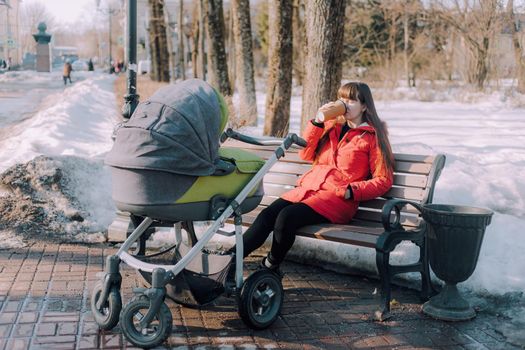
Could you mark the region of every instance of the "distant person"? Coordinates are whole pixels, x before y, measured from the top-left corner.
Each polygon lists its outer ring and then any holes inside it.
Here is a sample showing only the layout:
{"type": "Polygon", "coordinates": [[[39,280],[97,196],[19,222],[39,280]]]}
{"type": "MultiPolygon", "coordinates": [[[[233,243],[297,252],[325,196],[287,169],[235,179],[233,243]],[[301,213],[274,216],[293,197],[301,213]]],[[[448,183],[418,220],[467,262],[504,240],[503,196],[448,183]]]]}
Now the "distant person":
{"type": "Polygon", "coordinates": [[[7,62],[5,60],[1,59],[0,60],[0,68],[5,69],[7,69],[7,62]]]}
{"type": "Polygon", "coordinates": [[[88,62],[88,71],[94,71],[94,65],[92,59],[90,58],[88,62]]]}
{"type": "Polygon", "coordinates": [[[72,66],[69,60],[66,60],[64,64],[63,71],[63,77],[64,85],[67,85],[67,80],[69,80],[69,83],[72,84],[71,78],[72,66]]]}
{"type": "Polygon", "coordinates": [[[9,70],[7,71],[11,70],[12,58],[10,57],[8,57],[8,59],[6,63],[6,70],[9,70]]]}
{"type": "Polygon", "coordinates": [[[120,60],[119,59],[117,65],[119,72],[124,72],[124,62],[120,60]]]}

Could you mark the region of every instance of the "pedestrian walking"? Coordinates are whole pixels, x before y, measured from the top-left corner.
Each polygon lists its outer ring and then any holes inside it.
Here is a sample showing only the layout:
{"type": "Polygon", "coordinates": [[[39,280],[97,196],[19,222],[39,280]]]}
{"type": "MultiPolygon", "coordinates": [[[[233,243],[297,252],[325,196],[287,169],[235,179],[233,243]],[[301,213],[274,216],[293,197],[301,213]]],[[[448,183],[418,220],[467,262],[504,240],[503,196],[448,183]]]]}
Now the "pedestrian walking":
{"type": "Polygon", "coordinates": [[[69,83],[72,84],[71,78],[72,66],[69,60],[66,60],[63,67],[63,77],[64,85],[67,85],[67,81],[69,80],[69,83]]]}

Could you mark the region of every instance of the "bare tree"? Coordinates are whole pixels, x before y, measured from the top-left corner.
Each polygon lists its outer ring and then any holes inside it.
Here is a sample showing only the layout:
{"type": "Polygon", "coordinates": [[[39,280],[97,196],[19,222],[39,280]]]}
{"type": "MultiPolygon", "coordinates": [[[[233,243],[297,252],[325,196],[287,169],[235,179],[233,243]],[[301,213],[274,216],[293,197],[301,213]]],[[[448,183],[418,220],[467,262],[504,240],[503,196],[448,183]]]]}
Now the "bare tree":
{"type": "Polygon", "coordinates": [[[48,11],[46,6],[40,2],[21,2],[21,12],[20,19],[21,23],[20,30],[20,37],[22,52],[31,52],[35,51],[35,41],[32,35],[38,32],[37,27],[40,22],[45,22],[47,26],[47,32],[54,34],[55,20],[52,14],[48,11]]]}
{"type": "Polygon", "coordinates": [[[471,55],[469,62],[469,68],[467,74],[468,81],[476,85],[478,89],[482,89],[489,76],[490,62],[489,62],[491,43],[494,39],[499,28],[500,4],[499,0],[465,0],[462,2],[455,0],[453,9],[449,8],[441,3],[439,11],[434,12],[439,15],[439,18],[448,24],[463,38],[471,55]]]}
{"type": "Polygon", "coordinates": [[[240,101],[239,106],[239,113],[241,117],[246,120],[247,125],[257,125],[257,110],[254,75],[254,67],[252,45],[252,34],[250,16],[249,0],[232,0],[233,29],[233,34],[235,45],[235,51],[236,65],[239,69],[237,71],[236,78],[240,101]]]}
{"type": "Polygon", "coordinates": [[[512,36],[513,47],[514,51],[514,55],[516,63],[517,76],[518,82],[518,91],[521,93],[525,93],[525,51],[519,36],[519,30],[514,12],[514,5],[513,0],[508,0],[507,7],[507,24],[509,29],[512,36]]]}
{"type": "Polygon", "coordinates": [[[166,27],[164,13],[164,0],[148,0],[150,16],[149,19],[149,39],[151,59],[151,63],[150,78],[155,81],[169,82],[170,78],[169,65],[169,54],[167,44],[166,27]]]}
{"type": "Polygon", "coordinates": [[[266,106],[264,135],[279,136],[284,136],[288,131],[289,127],[292,72],[292,50],[293,46],[292,25],[292,0],[269,0],[269,50],[268,54],[269,74],[267,86],[266,106]]]}
{"type": "Polygon", "coordinates": [[[303,129],[308,120],[314,116],[318,108],[323,104],[336,98],[336,94],[341,82],[342,70],[344,19],[346,0],[334,0],[329,2],[321,1],[306,1],[306,51],[305,64],[306,70],[305,81],[303,85],[303,97],[301,126],[303,129]]]}

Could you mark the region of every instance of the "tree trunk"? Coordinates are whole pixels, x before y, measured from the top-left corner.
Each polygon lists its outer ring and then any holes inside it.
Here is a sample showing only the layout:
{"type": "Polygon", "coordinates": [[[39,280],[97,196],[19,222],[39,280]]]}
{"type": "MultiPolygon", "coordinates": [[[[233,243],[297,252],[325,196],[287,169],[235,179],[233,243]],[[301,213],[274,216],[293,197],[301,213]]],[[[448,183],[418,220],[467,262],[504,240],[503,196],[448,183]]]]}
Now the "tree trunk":
{"type": "Polygon", "coordinates": [[[180,76],[182,80],[186,79],[185,69],[186,71],[185,57],[184,42],[183,21],[183,0],[178,0],[180,1],[179,8],[178,32],[179,48],[179,58],[180,76]]]}
{"type": "Polygon", "coordinates": [[[344,20],[346,0],[334,0],[327,4],[322,1],[306,1],[306,11],[305,15],[306,23],[306,48],[305,67],[309,67],[305,71],[305,78],[303,86],[303,97],[301,127],[303,130],[308,120],[315,116],[316,112],[321,105],[336,98],[337,92],[341,82],[342,72],[344,20]]]}
{"type": "Polygon", "coordinates": [[[269,47],[268,56],[269,74],[267,88],[265,120],[264,135],[281,137],[287,135],[289,127],[292,74],[293,40],[292,31],[292,0],[269,0],[269,47]]]}
{"type": "Polygon", "coordinates": [[[404,34],[403,39],[404,37],[403,53],[404,63],[405,77],[407,81],[407,87],[412,87],[411,80],[411,78],[409,68],[409,60],[408,56],[409,44],[409,34],[408,29],[409,31],[408,18],[408,13],[406,9],[404,9],[403,18],[403,28],[404,34]]]}
{"type": "Polygon", "coordinates": [[[169,65],[169,53],[167,43],[166,28],[164,14],[164,1],[160,0],[148,0],[150,14],[149,23],[149,37],[151,60],[150,78],[155,81],[169,82],[170,78],[169,65]]]}
{"type": "Polygon", "coordinates": [[[232,4],[233,26],[233,34],[235,45],[235,54],[237,71],[236,78],[236,85],[239,92],[239,112],[240,118],[246,120],[246,124],[252,126],[257,126],[257,109],[254,74],[254,63],[252,45],[252,34],[250,16],[249,0],[233,0],[232,4]]]}
{"type": "Polygon", "coordinates": [[[228,72],[227,59],[225,51],[224,28],[224,21],[222,0],[206,0],[207,20],[206,25],[207,29],[208,47],[209,80],[212,86],[216,87],[224,96],[232,96],[231,88],[228,76],[228,72]]]}
{"type": "Polygon", "coordinates": [[[300,0],[293,0],[293,20],[292,24],[293,30],[293,71],[296,82],[297,85],[302,86],[303,82],[304,72],[304,32],[305,28],[304,26],[304,22],[300,15],[302,5],[300,0]]]}
{"type": "Polygon", "coordinates": [[[193,45],[192,46],[192,66],[193,78],[199,78],[198,70],[197,65],[198,67],[198,60],[199,38],[199,24],[200,20],[199,15],[199,9],[198,11],[199,4],[196,5],[194,4],[192,19],[193,23],[192,34],[193,45]]]}
{"type": "Polygon", "coordinates": [[[521,44],[520,39],[518,33],[518,29],[516,25],[516,21],[514,12],[513,7],[513,0],[509,0],[507,4],[507,14],[508,24],[511,31],[515,59],[516,65],[516,69],[518,84],[518,92],[525,94],[525,59],[523,46],[521,44]]]}
{"type": "Polygon", "coordinates": [[[206,51],[205,47],[206,43],[205,37],[206,37],[205,31],[206,23],[206,14],[204,0],[199,0],[199,10],[198,8],[199,16],[199,32],[198,67],[198,72],[199,76],[202,80],[206,80],[206,74],[207,70],[206,63],[206,51]]]}
{"type": "MultiPolygon", "coordinates": [[[[180,69],[177,58],[177,53],[174,47],[173,42],[173,32],[170,25],[166,26],[167,30],[167,47],[169,54],[169,58],[170,72],[171,80],[174,81],[178,78],[180,69]]],[[[172,24],[172,15],[169,11],[165,11],[165,23],[172,24]]]]}

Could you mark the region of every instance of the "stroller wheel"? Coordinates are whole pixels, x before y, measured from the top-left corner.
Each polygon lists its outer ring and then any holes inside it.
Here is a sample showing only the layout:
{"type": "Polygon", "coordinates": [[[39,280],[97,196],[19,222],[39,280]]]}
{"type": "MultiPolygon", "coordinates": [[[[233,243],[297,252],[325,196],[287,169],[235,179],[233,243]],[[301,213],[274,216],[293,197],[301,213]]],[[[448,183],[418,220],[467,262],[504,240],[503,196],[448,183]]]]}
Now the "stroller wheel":
{"type": "Polygon", "coordinates": [[[238,302],[238,311],[241,318],[248,327],[255,329],[264,329],[272,325],[279,315],[282,306],[283,298],[283,288],[280,278],[273,272],[269,270],[261,270],[254,273],[248,277],[243,285],[238,302]]]}
{"type": "Polygon", "coordinates": [[[147,312],[150,306],[149,298],[141,296],[132,299],[123,309],[120,318],[120,322],[122,330],[127,340],[138,347],[145,348],[151,348],[160,344],[166,340],[170,334],[172,329],[172,315],[167,305],[163,303],[151,322],[145,327],[140,327],[140,322],[147,312]]]}
{"type": "Polygon", "coordinates": [[[120,292],[116,286],[111,287],[107,300],[100,309],[96,307],[96,305],[102,293],[103,286],[102,282],[98,281],[93,290],[91,298],[91,308],[96,322],[101,329],[106,330],[111,330],[119,323],[119,315],[122,308],[122,304],[120,292]]]}

